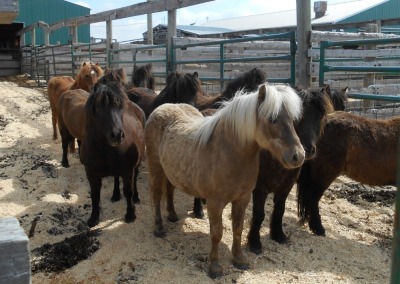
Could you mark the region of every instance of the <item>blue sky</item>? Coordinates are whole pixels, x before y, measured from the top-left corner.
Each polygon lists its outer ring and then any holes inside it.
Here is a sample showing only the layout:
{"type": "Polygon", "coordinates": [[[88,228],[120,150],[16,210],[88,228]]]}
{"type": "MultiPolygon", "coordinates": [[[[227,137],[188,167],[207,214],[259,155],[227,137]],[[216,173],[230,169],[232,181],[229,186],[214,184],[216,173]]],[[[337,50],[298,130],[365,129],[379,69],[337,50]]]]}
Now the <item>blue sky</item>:
{"type": "MultiPolygon", "coordinates": [[[[200,25],[208,21],[230,18],[235,17],[252,15],[292,9],[296,8],[296,0],[216,0],[177,10],[177,25],[188,25],[193,23],[200,25]]],[[[142,38],[142,33],[146,31],[147,27],[147,17],[144,15],[113,21],[113,37],[119,41],[129,40],[142,38]]],[[[113,1],[105,0],[69,0],[67,1],[91,8],[91,14],[123,7],[146,1],[147,0],[132,1],[134,0],[117,0],[113,1]]],[[[106,34],[105,29],[105,22],[91,24],[91,36],[99,38],[105,38],[106,34]]],[[[167,12],[153,13],[153,26],[160,24],[167,23],[167,12]]],[[[328,0],[328,7],[330,3],[346,2],[350,0],[328,0]]],[[[315,0],[311,0],[312,5],[315,0]]]]}

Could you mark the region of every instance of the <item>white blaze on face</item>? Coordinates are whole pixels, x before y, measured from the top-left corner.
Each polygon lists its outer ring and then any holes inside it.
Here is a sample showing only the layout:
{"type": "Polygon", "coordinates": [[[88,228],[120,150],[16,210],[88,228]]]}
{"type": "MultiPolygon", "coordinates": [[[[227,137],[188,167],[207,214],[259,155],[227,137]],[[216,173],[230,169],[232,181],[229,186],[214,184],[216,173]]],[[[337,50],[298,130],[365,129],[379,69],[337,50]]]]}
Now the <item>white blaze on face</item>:
{"type": "Polygon", "coordinates": [[[95,75],[95,71],[93,70],[91,70],[90,74],[93,75],[95,75]]]}

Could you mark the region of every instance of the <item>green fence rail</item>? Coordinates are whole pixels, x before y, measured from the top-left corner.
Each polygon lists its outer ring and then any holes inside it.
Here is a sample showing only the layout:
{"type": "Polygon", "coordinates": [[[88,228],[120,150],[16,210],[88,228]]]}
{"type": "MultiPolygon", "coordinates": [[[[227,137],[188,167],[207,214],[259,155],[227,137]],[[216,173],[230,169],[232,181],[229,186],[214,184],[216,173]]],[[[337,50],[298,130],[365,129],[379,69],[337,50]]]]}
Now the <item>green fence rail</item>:
{"type": "MultiPolygon", "coordinates": [[[[321,41],[320,48],[320,55],[319,78],[319,85],[322,86],[324,85],[325,73],[328,72],[340,71],[349,72],[363,72],[386,73],[393,73],[400,74],[400,66],[382,66],[373,66],[369,67],[363,66],[332,66],[327,64],[327,62],[331,62],[333,61],[326,58],[326,49],[334,47],[338,47],[360,45],[382,45],[389,44],[400,43],[400,36],[395,38],[375,39],[352,40],[342,41],[321,41]]],[[[348,60],[342,60],[338,59],[337,61],[350,61],[348,60]]]]}
{"type": "Polygon", "coordinates": [[[230,79],[224,77],[224,63],[241,62],[251,62],[270,61],[285,60],[290,62],[290,77],[286,78],[268,78],[268,82],[279,82],[288,83],[293,86],[295,85],[295,58],[297,47],[294,32],[286,32],[288,33],[283,33],[236,39],[215,41],[209,42],[186,44],[176,44],[172,42],[171,51],[171,70],[176,70],[177,65],[184,64],[199,64],[203,63],[207,64],[214,63],[219,63],[219,78],[211,78],[202,77],[199,79],[206,81],[219,81],[222,87],[224,82],[230,79]],[[232,44],[242,42],[249,42],[269,40],[273,40],[276,39],[286,40],[290,41],[290,54],[277,56],[265,56],[228,58],[225,57],[225,46],[228,44],[232,44]],[[176,50],[180,49],[185,50],[189,48],[199,47],[202,46],[219,46],[219,53],[220,55],[218,59],[209,59],[177,60],[176,57],[176,50]]]}

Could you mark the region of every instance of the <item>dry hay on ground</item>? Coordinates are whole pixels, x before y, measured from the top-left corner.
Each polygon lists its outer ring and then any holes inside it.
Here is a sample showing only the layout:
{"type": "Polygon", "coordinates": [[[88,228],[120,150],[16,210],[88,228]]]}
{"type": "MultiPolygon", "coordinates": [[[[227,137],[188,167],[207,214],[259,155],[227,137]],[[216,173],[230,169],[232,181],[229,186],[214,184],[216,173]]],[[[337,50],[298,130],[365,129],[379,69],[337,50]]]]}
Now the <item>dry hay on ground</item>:
{"type": "MultiPolygon", "coordinates": [[[[223,216],[225,228],[220,248],[221,260],[226,275],[214,281],[206,276],[207,258],[210,247],[208,220],[193,219],[190,213],[193,199],[177,192],[176,207],[181,220],[177,224],[166,223],[167,235],[163,240],[152,236],[153,212],[146,181],[146,171],[143,166],[139,182],[139,192],[142,203],[136,206],[137,220],[131,224],[124,224],[125,200],[111,204],[112,178],[105,178],[103,184],[100,223],[95,229],[89,230],[86,223],[91,211],[89,187],[84,170],[77,156],[72,155],[69,169],[61,167],[61,145],[52,141],[51,119],[49,104],[43,90],[18,86],[15,82],[0,81],[0,217],[15,216],[30,237],[31,260],[33,270],[32,283],[250,283],[388,283],[390,275],[393,220],[394,216],[394,187],[369,188],[341,176],[328,190],[320,203],[322,220],[327,232],[326,238],[312,235],[308,229],[297,225],[295,197],[295,188],[290,195],[284,219],[284,231],[290,236],[288,244],[280,245],[270,240],[268,225],[272,202],[270,197],[267,203],[267,217],[262,228],[263,254],[257,256],[245,250],[252,268],[243,272],[230,265],[232,236],[230,225],[230,206],[225,210],[223,216]]],[[[246,217],[243,244],[250,225],[251,209],[249,205],[246,217]]]]}

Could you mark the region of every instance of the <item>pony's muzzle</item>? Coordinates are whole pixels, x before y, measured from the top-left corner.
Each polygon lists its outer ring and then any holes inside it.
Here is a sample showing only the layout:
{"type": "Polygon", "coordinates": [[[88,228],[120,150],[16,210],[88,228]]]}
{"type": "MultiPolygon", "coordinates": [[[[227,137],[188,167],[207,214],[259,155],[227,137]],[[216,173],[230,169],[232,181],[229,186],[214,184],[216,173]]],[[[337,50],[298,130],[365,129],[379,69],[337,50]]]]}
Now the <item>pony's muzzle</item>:
{"type": "Polygon", "coordinates": [[[305,159],[305,152],[303,148],[301,146],[301,150],[300,148],[296,148],[296,150],[290,154],[289,154],[285,160],[285,162],[286,162],[284,166],[288,168],[295,168],[300,167],[303,163],[305,159]]]}
{"type": "Polygon", "coordinates": [[[124,139],[125,134],[124,133],[122,130],[118,130],[120,131],[115,131],[111,132],[110,137],[111,138],[110,141],[111,142],[110,144],[114,147],[116,147],[120,145],[124,139]]]}
{"type": "Polygon", "coordinates": [[[309,147],[304,147],[306,158],[305,156],[306,160],[308,160],[314,158],[316,154],[316,147],[313,145],[309,147]]]}

